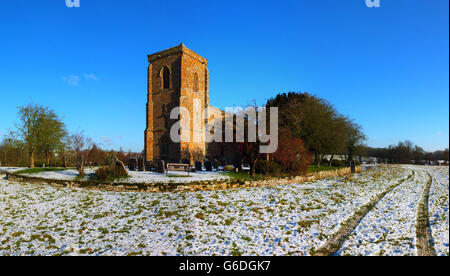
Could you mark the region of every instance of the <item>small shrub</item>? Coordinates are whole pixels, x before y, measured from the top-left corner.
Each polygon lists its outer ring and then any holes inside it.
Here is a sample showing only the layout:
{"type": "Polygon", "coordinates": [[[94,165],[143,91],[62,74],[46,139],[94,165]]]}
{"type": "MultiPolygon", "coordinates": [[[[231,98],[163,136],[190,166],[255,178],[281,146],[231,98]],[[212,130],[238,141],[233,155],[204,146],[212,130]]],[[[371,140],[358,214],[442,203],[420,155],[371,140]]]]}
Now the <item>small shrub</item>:
{"type": "Polygon", "coordinates": [[[101,167],[95,171],[94,179],[99,181],[103,181],[107,180],[107,179],[111,173],[109,167],[101,167]]]}
{"type": "Polygon", "coordinates": [[[260,160],[259,160],[256,165],[255,170],[256,173],[261,174],[268,176],[280,176],[283,170],[281,166],[277,163],[272,161],[260,160]]]}
{"type": "Polygon", "coordinates": [[[122,162],[117,160],[115,164],[97,169],[94,176],[94,180],[101,181],[109,181],[122,178],[128,177],[128,174],[122,162]]]}
{"type": "Polygon", "coordinates": [[[286,130],[280,130],[280,138],[278,150],[273,154],[274,161],[281,165],[283,171],[291,175],[299,175],[306,174],[308,166],[311,162],[312,158],[311,154],[307,151],[302,140],[295,137],[286,130]]]}
{"type": "Polygon", "coordinates": [[[304,162],[300,160],[295,160],[287,169],[287,173],[289,173],[291,175],[302,175],[306,174],[307,170],[307,163],[304,162]]]}

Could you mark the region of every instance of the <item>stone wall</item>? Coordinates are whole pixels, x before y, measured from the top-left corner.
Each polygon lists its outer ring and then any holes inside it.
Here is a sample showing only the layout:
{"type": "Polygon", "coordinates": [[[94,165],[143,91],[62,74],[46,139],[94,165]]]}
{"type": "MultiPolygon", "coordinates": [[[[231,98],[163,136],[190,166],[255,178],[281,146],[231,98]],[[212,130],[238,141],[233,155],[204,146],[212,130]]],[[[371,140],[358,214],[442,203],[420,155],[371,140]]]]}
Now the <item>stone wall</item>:
{"type": "MultiPolygon", "coordinates": [[[[223,190],[241,188],[246,188],[269,187],[299,183],[310,182],[325,178],[340,177],[351,174],[350,168],[344,168],[339,170],[318,172],[304,176],[300,176],[292,178],[274,178],[265,180],[249,181],[230,180],[226,181],[210,181],[183,183],[112,183],[101,183],[90,181],[74,181],[47,179],[14,174],[15,173],[6,173],[7,180],[13,182],[20,182],[34,184],[46,184],[57,187],[76,188],[82,188],[96,190],[122,192],[148,192],[153,193],[176,192],[212,191],[217,190],[223,190]]],[[[361,172],[361,168],[359,165],[356,172],[361,172]]]]}
{"type": "Polygon", "coordinates": [[[145,157],[147,161],[154,161],[163,160],[177,163],[181,161],[181,153],[182,149],[188,149],[191,151],[200,151],[205,154],[208,149],[205,139],[205,122],[210,119],[209,115],[206,120],[202,113],[206,108],[211,115],[212,119],[223,115],[223,111],[213,108],[209,106],[209,81],[208,60],[202,57],[182,44],[180,45],[148,56],[149,67],[148,68],[148,84],[147,115],[145,135],[145,157]],[[177,120],[168,120],[170,112],[173,108],[179,106],[185,108],[189,111],[190,118],[189,125],[181,125],[181,128],[189,134],[190,142],[173,143],[170,138],[170,130],[172,126],[177,120]],[[162,73],[165,67],[170,70],[170,85],[168,89],[164,89],[162,73]],[[195,112],[194,107],[194,99],[198,100],[200,112],[195,112]]]}

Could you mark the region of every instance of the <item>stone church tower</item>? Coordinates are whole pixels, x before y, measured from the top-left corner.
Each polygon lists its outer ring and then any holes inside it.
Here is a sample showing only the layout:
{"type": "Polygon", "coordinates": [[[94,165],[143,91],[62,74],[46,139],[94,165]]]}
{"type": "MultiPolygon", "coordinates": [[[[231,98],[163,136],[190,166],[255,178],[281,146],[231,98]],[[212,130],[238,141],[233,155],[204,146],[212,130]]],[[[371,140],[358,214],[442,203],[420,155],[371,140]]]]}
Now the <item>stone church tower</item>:
{"type": "Polygon", "coordinates": [[[181,153],[183,149],[187,148],[190,150],[200,150],[206,155],[207,147],[205,140],[204,130],[207,120],[199,114],[195,114],[193,109],[194,99],[200,104],[200,110],[205,110],[205,106],[210,114],[206,116],[213,120],[215,116],[223,116],[223,112],[215,108],[209,107],[209,83],[208,60],[202,57],[181,44],[181,45],[156,53],[148,56],[149,65],[148,70],[148,84],[147,115],[145,135],[145,157],[147,161],[152,161],[163,160],[170,162],[180,162],[182,158],[181,153]],[[190,142],[175,143],[170,140],[170,129],[178,120],[170,120],[170,113],[174,107],[184,107],[189,111],[191,119],[189,126],[181,126],[188,129],[190,137],[190,142]],[[194,135],[201,138],[194,141],[194,135]],[[194,124],[194,118],[197,116],[196,124],[194,124]]]}

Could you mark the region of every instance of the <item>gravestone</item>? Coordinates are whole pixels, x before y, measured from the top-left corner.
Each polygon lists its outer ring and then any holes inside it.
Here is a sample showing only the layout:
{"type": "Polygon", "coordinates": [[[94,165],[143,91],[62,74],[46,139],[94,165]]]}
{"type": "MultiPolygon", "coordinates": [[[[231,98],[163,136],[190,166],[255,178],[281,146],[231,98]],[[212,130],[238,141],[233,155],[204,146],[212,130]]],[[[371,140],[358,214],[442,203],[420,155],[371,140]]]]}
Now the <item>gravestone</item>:
{"type": "Polygon", "coordinates": [[[243,169],[243,165],[241,160],[237,160],[233,162],[233,166],[235,167],[237,171],[242,171],[243,169]]]}
{"type": "Polygon", "coordinates": [[[165,173],[165,162],[162,160],[158,162],[157,172],[160,173],[165,173]]]}
{"type": "Polygon", "coordinates": [[[144,162],[145,163],[143,158],[139,158],[138,161],[138,171],[142,172],[143,170],[144,172],[144,164],[145,166],[144,162]]]}
{"type": "Polygon", "coordinates": [[[195,161],[195,167],[196,171],[202,171],[202,163],[197,161],[196,163],[195,161]]]}
{"type": "Polygon", "coordinates": [[[211,172],[213,167],[211,162],[210,161],[206,161],[204,164],[206,169],[206,171],[210,172],[210,170],[211,172]]]}
{"type": "Polygon", "coordinates": [[[213,168],[218,169],[218,168],[220,165],[220,161],[218,159],[214,159],[212,163],[213,164],[213,168]]]}
{"type": "Polygon", "coordinates": [[[153,165],[152,163],[154,162],[150,161],[146,161],[145,164],[145,171],[152,171],[153,165]]]}
{"type": "Polygon", "coordinates": [[[136,170],[137,162],[136,158],[130,158],[128,161],[128,168],[130,171],[134,171],[136,170]]]}

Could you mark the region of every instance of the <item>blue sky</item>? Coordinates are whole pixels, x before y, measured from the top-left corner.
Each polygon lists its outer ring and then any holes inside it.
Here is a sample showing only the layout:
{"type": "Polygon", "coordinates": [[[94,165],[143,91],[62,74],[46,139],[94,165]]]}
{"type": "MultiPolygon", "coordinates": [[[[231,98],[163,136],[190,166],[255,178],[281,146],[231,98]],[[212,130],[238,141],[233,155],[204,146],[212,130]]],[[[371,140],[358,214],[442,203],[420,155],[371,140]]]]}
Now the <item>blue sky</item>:
{"type": "Polygon", "coordinates": [[[70,131],[82,129],[105,148],[142,150],[145,116],[147,55],[182,43],[209,60],[210,78],[210,104],[221,108],[246,104],[254,99],[261,103],[280,92],[295,91],[310,92],[328,100],[341,112],[354,118],[365,129],[369,146],[386,146],[407,138],[429,150],[441,149],[449,146],[449,0],[381,0],[381,8],[366,8],[365,0],[219,1],[81,0],[81,8],[67,8],[64,0],[1,0],[0,15],[0,136],[12,128],[16,119],[16,107],[31,101],[51,107],[63,117],[70,131]]]}

